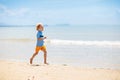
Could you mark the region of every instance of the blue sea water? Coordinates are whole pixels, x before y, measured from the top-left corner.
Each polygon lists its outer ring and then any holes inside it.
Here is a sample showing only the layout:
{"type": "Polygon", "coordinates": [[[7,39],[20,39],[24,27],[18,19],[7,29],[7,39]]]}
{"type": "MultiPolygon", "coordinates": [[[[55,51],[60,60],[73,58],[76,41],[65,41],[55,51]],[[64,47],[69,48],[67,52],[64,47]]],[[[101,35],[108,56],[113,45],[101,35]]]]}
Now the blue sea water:
{"type": "MultiPolygon", "coordinates": [[[[47,38],[54,39],[58,39],[73,40],[78,40],[93,41],[97,41],[95,40],[101,41],[105,41],[103,40],[110,41],[119,41],[120,39],[120,25],[85,25],[87,26],[83,25],[79,25],[63,26],[51,26],[53,25],[46,27],[45,28],[44,34],[49,37],[47,38]]],[[[12,38],[19,39],[23,38],[34,39],[35,37],[36,31],[35,26],[17,27],[11,27],[7,26],[9,27],[0,27],[0,39],[5,39],[12,38]]]]}
{"type": "MultiPolygon", "coordinates": [[[[85,67],[112,68],[119,68],[120,70],[120,25],[81,25],[61,26],[54,26],[50,25],[50,26],[45,27],[44,32],[44,36],[47,36],[47,41],[46,39],[45,43],[47,47],[48,55],[48,59],[49,63],[54,64],[64,64],[78,66],[85,67]]],[[[34,50],[36,43],[36,31],[37,33],[35,26],[23,26],[25,27],[19,26],[20,27],[16,26],[16,27],[9,26],[7,27],[0,27],[0,48],[1,46],[0,53],[0,59],[6,59],[22,61],[28,61],[29,63],[29,59],[34,52],[34,50]]],[[[41,51],[40,54],[36,56],[35,60],[33,61],[39,63],[43,61],[43,55],[41,51]]]]}

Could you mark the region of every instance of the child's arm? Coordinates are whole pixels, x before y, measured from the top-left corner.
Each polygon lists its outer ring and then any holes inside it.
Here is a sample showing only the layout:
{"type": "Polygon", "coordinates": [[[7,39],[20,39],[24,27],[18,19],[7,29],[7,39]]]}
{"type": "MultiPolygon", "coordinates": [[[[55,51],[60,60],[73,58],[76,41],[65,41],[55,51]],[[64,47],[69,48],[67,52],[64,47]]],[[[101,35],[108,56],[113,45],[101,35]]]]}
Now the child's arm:
{"type": "Polygon", "coordinates": [[[38,38],[38,40],[43,40],[47,38],[48,37],[41,37],[43,38],[38,38]]]}

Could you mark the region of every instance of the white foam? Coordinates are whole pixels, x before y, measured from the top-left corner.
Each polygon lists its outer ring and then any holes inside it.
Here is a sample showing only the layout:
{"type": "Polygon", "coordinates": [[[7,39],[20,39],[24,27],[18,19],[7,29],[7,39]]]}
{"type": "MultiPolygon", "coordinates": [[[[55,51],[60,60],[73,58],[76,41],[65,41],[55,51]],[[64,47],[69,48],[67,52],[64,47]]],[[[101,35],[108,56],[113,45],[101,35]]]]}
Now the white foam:
{"type": "Polygon", "coordinates": [[[57,45],[89,45],[102,46],[116,46],[120,47],[120,41],[85,41],[79,40],[81,41],[69,40],[63,40],[54,39],[50,40],[47,40],[44,42],[57,45]]]}

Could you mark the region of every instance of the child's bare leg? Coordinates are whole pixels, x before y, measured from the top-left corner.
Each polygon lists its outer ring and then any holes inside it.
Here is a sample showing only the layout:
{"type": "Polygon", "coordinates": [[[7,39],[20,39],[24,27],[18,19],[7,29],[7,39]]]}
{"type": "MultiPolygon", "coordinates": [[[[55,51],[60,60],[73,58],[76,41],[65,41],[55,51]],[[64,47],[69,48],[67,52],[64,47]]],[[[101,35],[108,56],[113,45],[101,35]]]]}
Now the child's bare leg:
{"type": "Polygon", "coordinates": [[[31,65],[34,58],[38,53],[39,52],[35,52],[30,59],[30,63],[31,65]]]}
{"type": "Polygon", "coordinates": [[[45,50],[43,50],[44,54],[44,64],[48,64],[47,61],[47,51],[45,50]]]}

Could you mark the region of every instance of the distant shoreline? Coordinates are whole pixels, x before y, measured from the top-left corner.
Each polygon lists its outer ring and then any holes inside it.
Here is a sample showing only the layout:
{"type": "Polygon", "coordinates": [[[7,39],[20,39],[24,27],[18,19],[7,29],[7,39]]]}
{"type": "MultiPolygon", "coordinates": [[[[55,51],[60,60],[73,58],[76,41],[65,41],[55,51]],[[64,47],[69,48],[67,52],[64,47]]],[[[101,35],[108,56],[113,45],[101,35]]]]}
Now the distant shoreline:
{"type": "Polygon", "coordinates": [[[26,26],[32,27],[36,25],[0,25],[0,27],[28,27],[26,26]]]}
{"type": "MultiPolygon", "coordinates": [[[[119,24],[111,24],[113,25],[109,24],[44,24],[45,27],[50,26],[105,26],[103,27],[108,26],[120,26],[119,24]]],[[[37,25],[35,24],[23,25],[15,24],[17,25],[12,24],[14,25],[10,24],[0,24],[0,27],[32,27],[37,25]]]]}

